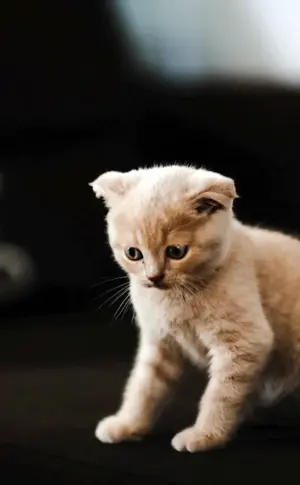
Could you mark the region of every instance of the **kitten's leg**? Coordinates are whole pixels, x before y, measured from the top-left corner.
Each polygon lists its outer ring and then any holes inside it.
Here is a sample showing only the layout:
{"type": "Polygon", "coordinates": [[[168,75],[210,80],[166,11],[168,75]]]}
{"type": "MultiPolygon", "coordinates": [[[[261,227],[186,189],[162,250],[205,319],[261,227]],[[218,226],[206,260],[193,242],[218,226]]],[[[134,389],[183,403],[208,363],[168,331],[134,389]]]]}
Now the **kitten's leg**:
{"type": "Polygon", "coordinates": [[[126,440],[135,439],[147,433],[153,423],[153,418],[158,407],[166,397],[171,386],[180,376],[182,368],[182,362],[176,348],[169,343],[165,342],[151,342],[146,336],[142,334],[135,364],[130,376],[125,390],[122,404],[117,414],[104,419],[98,425],[96,429],[96,436],[100,441],[108,443],[120,442],[126,440]]]}
{"type": "Polygon", "coordinates": [[[222,341],[215,341],[210,350],[211,356],[210,379],[201,401],[199,413],[195,425],[177,434],[172,441],[172,446],[177,450],[194,452],[220,446],[226,443],[238,425],[248,397],[255,386],[271,350],[273,338],[271,329],[264,329],[264,334],[256,336],[261,341],[253,340],[249,343],[245,337],[233,342],[229,334],[226,342],[226,332],[222,331],[222,341]]]}

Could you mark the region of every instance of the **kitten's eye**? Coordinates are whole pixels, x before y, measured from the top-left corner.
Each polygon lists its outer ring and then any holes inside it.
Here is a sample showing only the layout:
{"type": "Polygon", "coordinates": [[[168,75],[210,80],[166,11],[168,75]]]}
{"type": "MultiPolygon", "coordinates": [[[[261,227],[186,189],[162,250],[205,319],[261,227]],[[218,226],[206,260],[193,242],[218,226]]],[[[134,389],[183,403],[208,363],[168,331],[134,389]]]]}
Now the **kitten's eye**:
{"type": "Polygon", "coordinates": [[[141,251],[139,249],[132,247],[130,247],[125,250],[125,254],[129,260],[135,261],[139,261],[139,260],[143,259],[143,255],[141,251]]]}
{"type": "Polygon", "coordinates": [[[184,258],[188,251],[188,246],[175,245],[173,246],[168,246],[166,250],[166,256],[171,259],[175,259],[179,260],[184,258]]]}

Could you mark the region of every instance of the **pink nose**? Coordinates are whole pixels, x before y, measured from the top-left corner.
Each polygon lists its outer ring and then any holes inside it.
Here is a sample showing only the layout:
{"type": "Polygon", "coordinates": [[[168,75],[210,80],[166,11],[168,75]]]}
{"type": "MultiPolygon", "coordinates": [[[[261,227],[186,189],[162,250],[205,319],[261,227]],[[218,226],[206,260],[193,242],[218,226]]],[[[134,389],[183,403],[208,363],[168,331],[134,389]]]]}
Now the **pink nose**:
{"type": "Polygon", "coordinates": [[[149,276],[148,277],[148,278],[151,282],[156,284],[157,283],[161,282],[163,280],[164,276],[164,274],[162,273],[158,274],[156,274],[149,276]]]}

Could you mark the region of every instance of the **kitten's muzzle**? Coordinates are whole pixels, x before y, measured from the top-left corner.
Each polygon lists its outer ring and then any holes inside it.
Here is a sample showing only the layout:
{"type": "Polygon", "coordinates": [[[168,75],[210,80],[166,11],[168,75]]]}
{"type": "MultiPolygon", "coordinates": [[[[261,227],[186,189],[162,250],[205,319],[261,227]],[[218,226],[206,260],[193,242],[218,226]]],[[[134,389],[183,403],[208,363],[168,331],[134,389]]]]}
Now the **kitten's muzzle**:
{"type": "Polygon", "coordinates": [[[157,286],[159,286],[160,282],[161,284],[163,280],[165,275],[163,274],[165,273],[158,273],[156,274],[147,276],[148,280],[152,283],[157,286]]]}

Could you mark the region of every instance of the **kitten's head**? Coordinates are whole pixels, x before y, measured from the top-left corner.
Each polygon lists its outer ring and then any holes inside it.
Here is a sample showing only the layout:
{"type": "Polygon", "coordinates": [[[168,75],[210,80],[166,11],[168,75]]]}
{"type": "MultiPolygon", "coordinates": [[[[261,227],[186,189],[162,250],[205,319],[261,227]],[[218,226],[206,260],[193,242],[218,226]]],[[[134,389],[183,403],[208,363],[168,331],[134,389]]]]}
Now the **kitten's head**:
{"type": "Polygon", "coordinates": [[[198,281],[209,272],[220,265],[227,252],[230,242],[230,231],[232,219],[232,204],[236,194],[234,182],[230,179],[219,174],[200,169],[182,166],[169,166],[135,170],[125,173],[107,171],[90,184],[98,198],[103,198],[109,210],[107,220],[109,241],[116,260],[127,273],[145,286],[167,289],[187,286],[198,281]]]}

